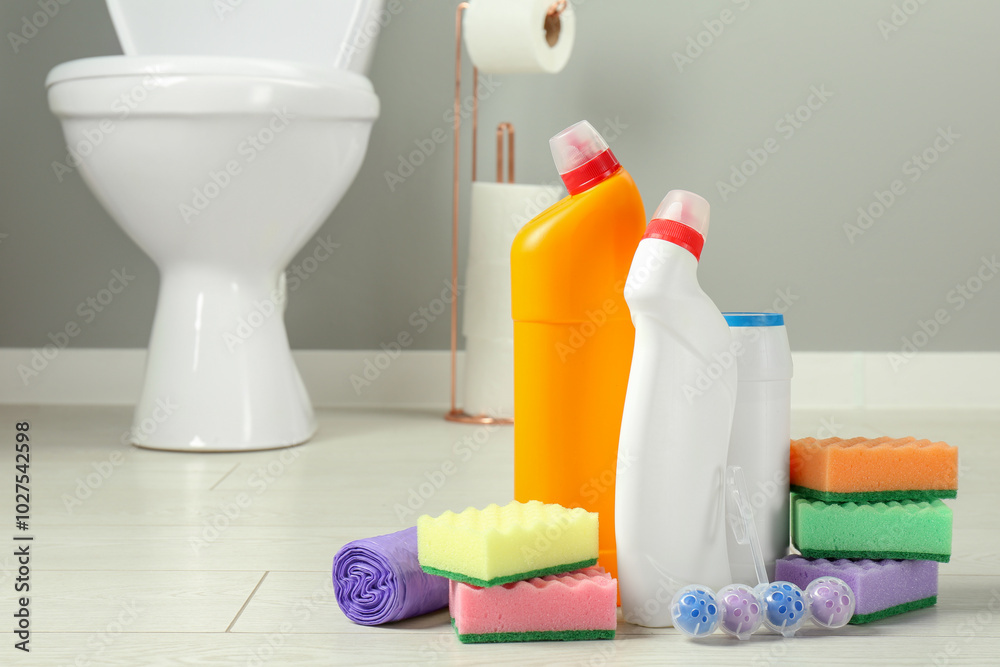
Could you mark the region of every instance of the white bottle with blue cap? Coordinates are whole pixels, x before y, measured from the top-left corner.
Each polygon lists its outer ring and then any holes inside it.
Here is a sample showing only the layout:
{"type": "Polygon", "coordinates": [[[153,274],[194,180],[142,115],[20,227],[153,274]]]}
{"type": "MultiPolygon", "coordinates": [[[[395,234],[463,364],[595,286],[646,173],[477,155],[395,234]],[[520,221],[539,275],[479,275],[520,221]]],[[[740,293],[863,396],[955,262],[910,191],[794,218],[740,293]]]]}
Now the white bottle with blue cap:
{"type": "MultiPolygon", "coordinates": [[[[741,467],[746,480],[748,499],[753,509],[768,578],[774,579],[775,561],[786,555],[789,543],[789,479],[791,355],[783,315],[778,313],[746,312],[722,313],[730,327],[733,351],[738,371],[738,389],[728,453],[728,465],[741,467]]],[[[729,559],[733,582],[754,585],[757,581],[754,562],[747,550],[739,545],[730,531],[728,535],[729,559]]],[[[729,497],[727,511],[731,521],[740,514],[729,497]]]]}
{"type": "Polygon", "coordinates": [[[649,627],[672,626],[670,602],[677,590],[696,582],[716,589],[731,583],[722,490],[737,388],[737,371],[729,328],[718,308],[699,286],[696,272],[709,221],[709,202],[694,193],[677,190],[669,192],[651,220],[634,256],[624,291],[636,333],[619,443],[615,510],[619,588],[625,621],[649,627]]]}

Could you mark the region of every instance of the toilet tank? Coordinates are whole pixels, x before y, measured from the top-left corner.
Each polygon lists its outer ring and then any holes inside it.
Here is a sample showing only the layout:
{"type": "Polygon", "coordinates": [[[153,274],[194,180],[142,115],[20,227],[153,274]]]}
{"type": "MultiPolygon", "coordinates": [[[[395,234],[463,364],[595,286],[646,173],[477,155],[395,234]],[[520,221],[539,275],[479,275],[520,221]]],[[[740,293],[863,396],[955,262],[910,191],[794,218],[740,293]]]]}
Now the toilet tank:
{"type": "Polygon", "coordinates": [[[302,62],[343,68],[366,74],[369,68],[378,32],[391,15],[383,11],[384,0],[106,0],[122,49],[126,55],[182,55],[225,56],[302,62]]]}

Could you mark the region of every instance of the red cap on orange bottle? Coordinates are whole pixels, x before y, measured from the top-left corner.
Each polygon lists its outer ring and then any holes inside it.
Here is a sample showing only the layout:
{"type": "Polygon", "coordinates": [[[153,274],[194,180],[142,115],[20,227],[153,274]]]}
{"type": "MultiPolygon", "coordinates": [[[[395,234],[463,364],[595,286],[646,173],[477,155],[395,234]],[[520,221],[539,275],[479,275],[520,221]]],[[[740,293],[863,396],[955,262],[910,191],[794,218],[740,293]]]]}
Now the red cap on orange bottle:
{"type": "Polygon", "coordinates": [[[574,195],[587,190],[605,180],[621,169],[621,165],[610,149],[604,139],[588,121],[582,120],[550,138],[550,147],[555,164],[569,193],[574,195]]]}

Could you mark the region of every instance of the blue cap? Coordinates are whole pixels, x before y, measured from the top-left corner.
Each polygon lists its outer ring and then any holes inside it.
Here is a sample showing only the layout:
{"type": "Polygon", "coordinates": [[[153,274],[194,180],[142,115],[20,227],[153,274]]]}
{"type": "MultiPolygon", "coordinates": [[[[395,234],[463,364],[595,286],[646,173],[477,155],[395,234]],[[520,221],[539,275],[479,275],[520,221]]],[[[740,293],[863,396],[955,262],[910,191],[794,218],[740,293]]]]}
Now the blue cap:
{"type": "Polygon", "coordinates": [[[784,326],[784,321],[783,315],[779,313],[759,312],[728,312],[722,313],[730,327],[751,327],[784,326]]]}

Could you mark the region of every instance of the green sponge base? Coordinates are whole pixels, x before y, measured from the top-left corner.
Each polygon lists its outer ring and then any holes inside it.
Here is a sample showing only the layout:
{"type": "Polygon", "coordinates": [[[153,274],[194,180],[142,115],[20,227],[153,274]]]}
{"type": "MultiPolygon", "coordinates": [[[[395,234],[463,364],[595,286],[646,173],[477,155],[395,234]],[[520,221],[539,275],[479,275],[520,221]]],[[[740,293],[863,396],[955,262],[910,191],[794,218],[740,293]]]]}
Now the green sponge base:
{"type": "Polygon", "coordinates": [[[542,641],[566,641],[614,639],[616,630],[582,630],[548,631],[504,632],[476,634],[464,634],[458,633],[454,617],[451,622],[460,641],[467,644],[474,643],[496,643],[542,641]]]}
{"type": "Polygon", "coordinates": [[[849,622],[851,624],[862,624],[882,619],[891,616],[914,610],[933,606],[937,600],[937,596],[930,596],[930,597],[905,603],[887,608],[883,610],[863,615],[854,615],[849,622]]]}
{"type": "Polygon", "coordinates": [[[863,551],[816,549],[807,549],[796,547],[804,557],[813,559],[818,558],[824,558],[829,560],[844,559],[859,559],[882,560],[886,559],[901,560],[931,560],[947,564],[950,560],[950,554],[927,553],[899,551],[863,551]]]}
{"type": "MultiPolygon", "coordinates": [[[[497,577],[485,580],[463,574],[421,565],[422,570],[426,573],[445,577],[452,580],[470,584],[481,587],[489,587],[547,575],[567,572],[592,566],[597,564],[597,557],[579,562],[552,566],[546,568],[497,577]]],[[[519,641],[517,640],[497,640],[501,641],[519,641]]]]}
{"type": "Polygon", "coordinates": [[[957,490],[953,489],[935,490],[897,490],[845,493],[821,491],[791,484],[790,490],[800,496],[827,502],[885,502],[895,500],[929,501],[937,498],[942,499],[957,498],[957,490]]]}

